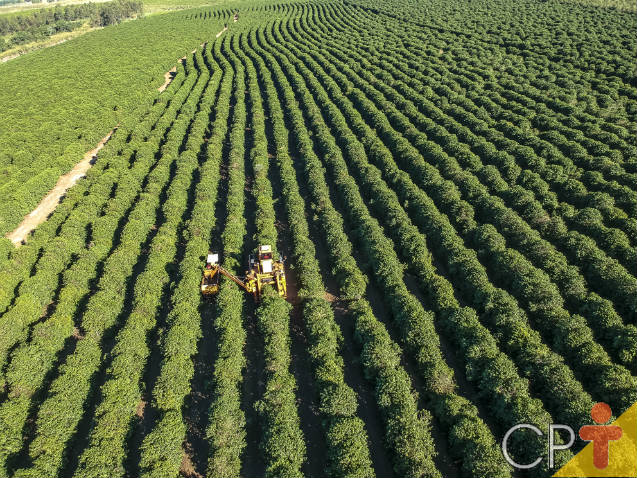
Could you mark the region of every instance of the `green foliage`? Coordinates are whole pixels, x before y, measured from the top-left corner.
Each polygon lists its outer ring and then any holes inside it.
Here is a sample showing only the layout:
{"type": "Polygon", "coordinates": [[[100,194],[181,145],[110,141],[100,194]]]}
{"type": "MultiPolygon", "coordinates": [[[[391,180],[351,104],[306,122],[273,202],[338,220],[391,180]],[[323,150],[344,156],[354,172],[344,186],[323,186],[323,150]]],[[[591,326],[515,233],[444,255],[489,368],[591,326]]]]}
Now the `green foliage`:
{"type": "MultiPolygon", "coordinates": [[[[243,350],[246,338],[242,317],[244,304],[244,291],[236,289],[235,284],[225,281],[222,285],[217,299],[217,317],[213,326],[218,338],[217,350],[218,355],[214,365],[214,395],[209,414],[209,425],[205,433],[211,444],[207,468],[210,476],[239,476],[241,471],[241,454],[246,445],[245,416],[241,404],[240,388],[246,361],[243,350]]],[[[238,259],[244,251],[242,241],[245,234],[245,222],[235,222],[235,218],[242,218],[244,211],[244,184],[243,143],[240,139],[246,124],[245,95],[243,88],[244,73],[235,57],[231,65],[226,56],[229,49],[228,38],[224,38],[222,55],[219,42],[215,42],[214,53],[225,72],[221,101],[208,147],[210,152],[218,157],[217,162],[221,162],[221,154],[229,112],[230,95],[234,81],[235,107],[229,134],[234,139],[228,156],[235,161],[229,172],[227,215],[222,240],[225,267],[235,273],[239,273],[240,263],[238,259]],[[231,255],[238,246],[238,253],[236,258],[231,255]]]]}
{"type": "MultiPolygon", "coordinates": [[[[55,27],[58,22],[70,22],[81,19],[87,19],[99,15],[104,11],[116,10],[123,17],[129,17],[142,12],[142,3],[134,0],[117,0],[112,2],[98,3],[87,3],[75,5],[57,5],[53,8],[45,8],[37,10],[10,15],[0,16],[0,35],[5,35],[13,33],[32,29],[46,25],[55,27]]],[[[112,23],[108,23],[100,26],[105,26],[112,23]]]]}
{"type": "Polygon", "coordinates": [[[0,132],[0,233],[11,231],[55,184],[60,175],[67,172],[140,102],[155,96],[157,87],[162,84],[164,73],[174,67],[180,57],[211,37],[223,27],[222,19],[186,19],[184,14],[178,13],[144,18],[92,32],[57,46],[22,56],[0,66],[5,82],[0,102],[4,127],[0,132]]]}
{"type": "MultiPolygon", "coordinates": [[[[194,58],[200,73],[192,94],[185,105],[184,129],[189,128],[186,143],[174,142],[175,152],[181,152],[175,176],[171,184],[182,207],[188,200],[188,189],[196,170],[200,175],[194,193],[200,199],[194,206],[183,236],[187,239],[183,257],[179,265],[178,275],[179,279],[174,286],[171,311],[166,318],[166,332],[161,342],[162,360],[156,386],[152,392],[153,402],[159,413],[159,425],[146,435],[141,447],[140,471],[142,476],[177,476],[181,465],[183,452],[181,446],[186,429],[182,413],[185,398],[190,389],[190,382],[194,373],[192,357],[197,352],[197,341],[201,335],[199,311],[200,295],[199,289],[201,260],[206,254],[210,238],[209,232],[215,224],[214,208],[209,205],[215,201],[219,178],[219,157],[217,152],[208,148],[205,152],[207,161],[201,166],[198,160],[203,151],[202,146],[211,111],[215,105],[216,91],[221,88],[218,101],[227,101],[228,81],[221,81],[222,73],[208,51],[215,45],[209,44],[205,53],[205,59],[198,50],[194,58]],[[209,74],[208,68],[213,65],[213,75],[209,74]]],[[[169,195],[167,205],[176,219],[183,220],[183,209],[176,208],[169,195]]],[[[177,230],[177,223],[169,229],[177,230]]],[[[223,109],[223,103],[217,103],[223,109]]]]}
{"type": "MultiPolygon", "coordinates": [[[[367,445],[367,435],[361,420],[356,417],[357,399],[352,389],[346,385],[344,379],[343,362],[339,355],[338,345],[340,332],[335,322],[333,311],[324,297],[324,288],[315,254],[315,247],[309,236],[309,227],[304,215],[304,203],[300,194],[296,176],[288,150],[288,132],[272,78],[262,58],[254,53],[244,36],[241,44],[243,49],[256,63],[265,94],[272,124],[278,170],[282,188],[282,193],[292,238],[293,261],[300,284],[299,296],[303,301],[302,310],[309,336],[310,346],[309,352],[314,366],[314,376],[318,386],[320,398],[320,407],[328,448],[328,460],[327,471],[330,476],[370,477],[374,475],[367,445]]],[[[256,83],[252,81],[250,93],[255,96],[259,94],[256,83]]],[[[252,63],[248,63],[248,71],[254,76],[252,63]]],[[[253,31],[251,41],[255,40],[253,31]]]]}
{"type": "MultiPolygon", "coordinates": [[[[554,1],[427,2],[368,0],[267,5],[259,1],[241,7],[240,17],[215,41],[214,36],[233,13],[227,9],[203,9],[130,22],[74,42],[87,48],[76,54],[62,46],[55,65],[43,67],[52,87],[44,96],[38,77],[15,92],[15,83],[51,55],[44,51],[0,67],[6,72],[5,131],[0,133],[0,214],[8,230],[97,139],[119,122],[119,127],[88,173],[19,249],[0,241],[0,476],[177,476],[194,472],[214,476],[241,476],[251,464],[245,460],[259,445],[267,476],[300,476],[311,468],[298,401],[314,402],[323,434],[326,476],[370,477],[377,472],[371,451],[384,446],[397,476],[438,477],[438,450],[461,476],[511,476],[497,445],[506,430],[518,423],[584,425],[594,401],[608,401],[617,415],[636,400],[635,260],[637,239],[636,148],[632,132],[637,105],[633,65],[634,45],[622,26],[636,21],[619,11],[554,1]],[[260,242],[289,251],[288,276],[294,307],[271,291],[253,310],[242,291],[224,278],[214,304],[200,301],[201,266],[209,249],[220,250],[224,266],[240,275],[246,254],[260,242]],[[246,325],[257,324],[256,346],[265,359],[256,402],[259,443],[248,443],[244,390],[246,325]],[[314,397],[299,396],[291,366],[290,313],[301,322],[310,369],[314,397]],[[209,43],[178,65],[175,78],[163,94],[154,90],[164,72],[201,40],[209,43]],[[203,347],[212,347],[202,389],[193,363],[203,347]],[[24,94],[50,118],[43,122],[25,104],[24,94]],[[536,27],[550,14],[555,27],[550,33],[536,27]],[[194,396],[210,407],[206,412],[187,406],[194,396]],[[55,72],[60,69],[76,78],[73,88],[55,72]],[[114,53],[105,61],[95,37],[114,53]],[[361,371],[370,384],[369,391],[355,379],[361,371]],[[361,359],[344,361],[344,346],[361,359]],[[442,440],[433,442],[432,419],[442,440]],[[378,412],[380,428],[366,419],[378,412]],[[80,67],[104,77],[77,74],[80,67]]],[[[544,453],[545,441],[519,433],[510,444],[516,459],[529,462],[544,453]]],[[[533,475],[551,474],[544,462],[533,475]]],[[[572,455],[560,451],[558,464],[572,455]]]]}
{"type": "MultiPolygon", "coordinates": [[[[32,443],[29,451],[33,459],[33,466],[25,470],[19,470],[15,473],[54,475],[62,464],[62,456],[65,446],[82,415],[83,404],[89,393],[92,378],[99,368],[101,361],[101,341],[105,332],[116,324],[124,303],[126,290],[121,286],[132,273],[137,258],[141,252],[142,243],[153,225],[161,191],[170,178],[171,164],[176,156],[170,153],[170,148],[178,147],[186,127],[180,128],[178,121],[168,134],[169,140],[164,144],[161,162],[157,163],[150,173],[143,174],[137,178],[137,187],[129,187],[135,184],[135,175],[131,176],[131,185],[117,189],[122,196],[116,195],[107,215],[102,217],[110,218],[111,214],[118,218],[134,205],[128,215],[126,224],[119,234],[121,241],[104,262],[103,274],[99,281],[99,289],[90,295],[82,320],[82,339],[78,341],[74,353],[68,357],[57,378],[51,385],[49,396],[41,405],[41,409],[49,411],[41,415],[37,424],[38,436],[32,443]],[[58,420],[59,411],[63,409],[64,421],[58,420]],[[139,194],[142,183],[146,184],[143,194],[139,194]],[[48,450],[45,455],[40,452],[44,449],[48,450]]],[[[197,75],[193,72],[180,89],[180,101],[172,102],[167,113],[171,119],[176,116],[181,104],[190,91],[197,75]]],[[[150,155],[147,162],[139,161],[139,167],[151,167],[155,155],[150,155]]],[[[158,147],[161,139],[161,127],[153,136],[158,147]]],[[[112,226],[117,227],[117,218],[112,226]]],[[[186,120],[182,116],[181,125],[186,120]]],[[[95,228],[102,233],[102,228],[95,228]]],[[[98,241],[102,236],[95,237],[98,241]]]]}
{"type": "Polygon", "coordinates": [[[92,26],[101,27],[117,24],[130,17],[141,16],[143,8],[142,2],[134,0],[116,0],[111,2],[99,3],[88,3],[77,5],[56,6],[55,8],[45,9],[9,16],[0,16],[0,35],[11,35],[6,42],[3,37],[0,42],[0,52],[15,46],[34,41],[41,41],[56,33],[71,31],[81,26],[84,21],[89,20],[92,26]]]}
{"type": "MultiPolygon", "coordinates": [[[[205,193],[207,188],[216,189],[217,170],[213,161],[206,170],[199,169],[198,154],[203,143],[205,130],[221,77],[221,71],[217,68],[213,76],[205,69],[200,73],[198,81],[207,84],[201,95],[196,113],[190,125],[185,149],[178,155],[176,172],[166,191],[160,216],[162,223],[148,246],[149,252],[144,271],[136,278],[131,313],[115,339],[116,344],[111,354],[110,373],[101,390],[101,401],[96,410],[96,418],[86,449],[80,457],[75,475],[81,477],[118,475],[124,472],[125,440],[141,397],[140,383],[149,351],[145,338],[155,325],[161,304],[162,293],[170,279],[168,264],[174,260],[178,239],[177,235],[183,216],[187,213],[188,193],[194,172],[199,170],[203,180],[197,186],[197,192],[205,193]]],[[[182,265],[192,269],[200,257],[203,242],[197,238],[192,241],[199,247],[185,258],[182,265]]],[[[188,287],[194,289],[192,279],[197,277],[188,270],[189,274],[181,274],[181,280],[187,280],[188,287]]],[[[202,224],[190,222],[188,227],[210,227],[211,213],[202,224]]],[[[182,297],[176,309],[183,313],[186,304],[182,297]]],[[[176,350],[168,340],[171,336],[169,331],[164,347],[176,350]]],[[[198,51],[195,59],[199,66],[203,65],[203,59],[198,51]]],[[[177,402],[171,408],[179,411],[181,405],[177,402]]],[[[177,434],[178,428],[174,428],[170,434],[177,434]]],[[[166,454],[167,448],[164,444],[162,454],[166,454]]]]}

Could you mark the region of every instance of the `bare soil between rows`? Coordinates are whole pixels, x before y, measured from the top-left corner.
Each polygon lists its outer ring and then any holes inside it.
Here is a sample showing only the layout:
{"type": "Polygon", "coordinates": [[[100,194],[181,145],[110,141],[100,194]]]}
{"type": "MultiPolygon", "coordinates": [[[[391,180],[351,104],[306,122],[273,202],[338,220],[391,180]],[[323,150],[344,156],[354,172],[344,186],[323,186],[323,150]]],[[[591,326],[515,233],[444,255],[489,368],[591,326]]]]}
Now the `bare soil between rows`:
{"type": "Polygon", "coordinates": [[[40,224],[47,220],[52,213],[63,198],[67,190],[73,186],[79,179],[84,177],[86,173],[95,162],[97,158],[97,153],[101,150],[111,137],[119,125],[102,138],[96,147],[86,153],[81,161],[76,164],[71,171],[61,176],[53,189],[45,196],[34,210],[26,216],[16,229],[6,235],[17,247],[24,243],[29,234],[40,224]]]}
{"type": "MultiPolygon", "coordinates": [[[[164,83],[157,89],[160,93],[164,91],[170,84],[172,82],[176,75],[177,66],[175,66],[164,74],[164,83]]],[[[217,38],[223,34],[227,29],[227,27],[225,27],[216,34],[215,38],[217,38]]],[[[186,60],[186,56],[184,56],[177,61],[182,62],[186,60]]],[[[201,43],[201,47],[205,47],[205,43],[201,43]]],[[[196,49],[191,52],[193,55],[196,51],[196,49]]]]}

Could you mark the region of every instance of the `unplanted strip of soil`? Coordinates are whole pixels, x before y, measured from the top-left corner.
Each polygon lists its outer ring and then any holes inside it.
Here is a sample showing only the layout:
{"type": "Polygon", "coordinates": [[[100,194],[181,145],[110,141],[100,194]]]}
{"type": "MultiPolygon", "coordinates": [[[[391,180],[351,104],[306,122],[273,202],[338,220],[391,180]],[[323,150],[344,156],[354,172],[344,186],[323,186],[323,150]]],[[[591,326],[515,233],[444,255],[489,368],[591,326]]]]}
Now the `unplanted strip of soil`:
{"type": "MultiPolygon", "coordinates": [[[[165,80],[164,84],[159,87],[158,90],[160,93],[164,91],[170,84],[176,75],[176,72],[177,66],[176,66],[172,68],[167,72],[166,72],[164,76],[165,80]]],[[[178,60],[178,63],[182,63],[186,60],[187,56],[185,55],[178,60]]],[[[191,52],[193,55],[196,51],[196,49],[191,52]]]]}
{"type": "Polygon", "coordinates": [[[47,48],[61,44],[76,37],[68,37],[70,38],[65,38],[55,42],[48,45],[46,44],[34,45],[33,47],[24,49],[24,50],[0,58],[0,62],[4,63],[19,57],[23,55],[40,49],[47,48]]]}
{"type": "Polygon", "coordinates": [[[78,179],[82,178],[93,164],[97,154],[103,147],[117,128],[116,126],[99,142],[95,148],[87,152],[81,161],[77,163],[71,171],[66,174],[61,176],[53,189],[45,196],[34,210],[26,216],[17,228],[6,236],[9,239],[18,247],[33,230],[40,224],[46,220],[49,216],[53,212],[68,189],[74,185],[78,179]]]}
{"type": "MultiPolygon", "coordinates": [[[[160,93],[164,91],[170,84],[176,75],[176,71],[177,67],[175,66],[168,71],[164,74],[165,82],[157,89],[160,93]]],[[[226,27],[216,34],[217,39],[221,34],[227,30],[227,27],[226,27]]],[[[186,55],[178,60],[180,62],[186,61],[186,55]]],[[[205,42],[200,45],[203,49],[205,42]]],[[[196,49],[191,52],[192,54],[196,53],[196,49]]]]}
{"type": "Polygon", "coordinates": [[[165,80],[164,84],[163,84],[157,89],[160,93],[164,91],[172,81],[176,73],[176,66],[172,68],[167,72],[166,72],[164,76],[165,80]]]}

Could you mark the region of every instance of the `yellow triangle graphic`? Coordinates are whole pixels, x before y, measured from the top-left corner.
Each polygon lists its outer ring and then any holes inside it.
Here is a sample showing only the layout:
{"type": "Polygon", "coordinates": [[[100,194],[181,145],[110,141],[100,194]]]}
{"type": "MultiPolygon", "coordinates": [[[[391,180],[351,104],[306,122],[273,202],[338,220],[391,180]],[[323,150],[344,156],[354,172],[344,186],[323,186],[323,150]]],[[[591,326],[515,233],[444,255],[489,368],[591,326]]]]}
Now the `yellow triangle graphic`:
{"type": "Polygon", "coordinates": [[[553,477],[583,477],[587,478],[610,477],[637,477],[637,403],[635,403],[611,424],[621,427],[623,434],[619,440],[609,442],[609,465],[604,469],[597,469],[593,463],[593,443],[589,443],[576,455],[553,475],[553,477]]]}

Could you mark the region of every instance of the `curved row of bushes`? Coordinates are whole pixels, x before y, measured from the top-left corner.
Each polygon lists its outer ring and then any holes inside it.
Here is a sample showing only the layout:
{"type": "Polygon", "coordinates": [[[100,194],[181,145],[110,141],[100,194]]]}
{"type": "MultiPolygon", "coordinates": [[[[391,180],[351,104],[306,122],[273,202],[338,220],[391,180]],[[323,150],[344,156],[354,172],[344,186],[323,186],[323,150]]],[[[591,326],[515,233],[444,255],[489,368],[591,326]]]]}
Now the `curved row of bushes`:
{"type": "MultiPolygon", "coordinates": [[[[82,196],[86,193],[97,195],[99,190],[88,186],[94,182],[108,181],[107,192],[117,183],[120,191],[115,195],[117,207],[110,207],[110,212],[90,222],[93,232],[92,245],[81,252],[74,264],[63,273],[62,284],[54,311],[47,319],[33,327],[30,342],[21,344],[12,354],[6,372],[7,399],[0,405],[0,421],[5,432],[2,436],[2,469],[6,469],[4,462],[22,446],[22,428],[35,394],[42,390],[45,378],[55,366],[58,354],[72,335],[79,316],[81,304],[87,300],[94,288],[98,266],[105,259],[117,240],[116,232],[121,219],[118,215],[126,213],[138,191],[134,184],[142,184],[155,162],[155,152],[170,123],[166,122],[154,130],[152,139],[145,145],[140,145],[133,139],[126,145],[123,140],[129,131],[132,138],[150,134],[152,125],[164,114],[170,117],[170,112],[166,112],[166,102],[156,104],[144,121],[138,122],[140,118],[133,118],[118,129],[119,134],[100,155],[95,167],[101,169],[103,174],[90,177],[79,185],[82,196]],[[129,163],[132,154],[136,155],[135,167],[131,168],[129,163]],[[120,175],[106,174],[104,168],[120,175]]],[[[187,86],[172,97],[175,105],[180,105],[189,90],[187,86]]],[[[185,75],[181,74],[176,86],[182,82],[185,75]]],[[[25,248],[33,247],[31,240],[25,248]]],[[[58,209],[66,204],[66,199],[58,209]]]]}
{"type": "MultiPolygon", "coordinates": [[[[207,180],[199,166],[199,157],[209,119],[221,78],[221,71],[217,67],[211,77],[207,68],[202,70],[198,81],[208,82],[202,94],[197,111],[188,129],[184,150],[179,152],[176,171],[164,196],[157,222],[159,226],[147,247],[148,254],[143,272],[136,278],[130,311],[125,323],[115,338],[115,345],[109,357],[110,364],[104,384],[100,387],[100,400],[91,423],[91,430],[86,447],[80,456],[75,476],[82,477],[118,476],[125,473],[126,441],[143,394],[143,373],[150,354],[147,337],[157,324],[164,297],[174,269],[169,265],[176,260],[179,232],[184,220],[193,212],[188,204],[190,193],[201,192],[200,183],[192,184],[194,174],[199,173],[202,179],[207,180]]],[[[201,52],[197,51],[195,55],[198,64],[204,64],[201,52]]],[[[213,184],[217,172],[213,169],[213,184]]],[[[203,189],[209,186],[204,183],[203,189]]]]}
{"type": "MultiPolygon", "coordinates": [[[[313,365],[313,371],[319,394],[319,405],[328,448],[327,476],[342,477],[374,477],[367,445],[367,434],[362,420],[355,415],[358,405],[355,393],[344,381],[344,362],[339,353],[340,331],[335,321],[331,306],[324,296],[325,290],[315,255],[315,247],[310,237],[308,224],[306,219],[304,202],[300,194],[295,171],[289,154],[288,131],[285,125],[283,113],[271,75],[263,59],[250,49],[246,36],[242,36],[241,49],[249,55],[256,65],[261,85],[261,92],[256,85],[251,85],[250,92],[253,96],[264,93],[276,151],[275,159],[282,189],[282,195],[290,231],[294,264],[299,283],[298,297],[302,300],[302,309],[309,340],[309,352],[313,365]]],[[[247,66],[251,76],[255,74],[253,65],[249,62],[247,66]]],[[[253,30],[250,34],[253,42],[256,36],[253,30]]]]}
{"type": "MultiPolygon", "coordinates": [[[[189,94],[169,132],[166,141],[161,148],[161,157],[155,165],[129,215],[120,235],[118,244],[103,265],[103,273],[95,293],[91,295],[81,320],[80,329],[81,336],[73,352],[59,369],[59,374],[51,385],[46,400],[41,404],[36,422],[36,435],[29,448],[29,454],[32,463],[30,467],[16,471],[15,476],[55,476],[65,464],[65,449],[70,445],[69,440],[77,429],[78,423],[84,414],[86,401],[92,392],[92,381],[97,378],[103,358],[102,348],[104,337],[119,328],[118,320],[124,310],[127,288],[122,286],[134,275],[134,268],[141,254],[143,244],[150,238],[163,192],[171,178],[171,171],[195,108],[205,82],[197,82],[189,94]]],[[[198,75],[193,71],[193,82],[198,75]]],[[[151,155],[155,156],[155,151],[150,151],[151,155]]]]}
{"type": "MultiPolygon", "coordinates": [[[[245,415],[241,407],[241,389],[242,375],[246,362],[243,350],[246,340],[246,333],[243,326],[244,292],[238,289],[235,284],[224,280],[216,300],[215,317],[213,328],[217,342],[217,356],[214,362],[212,380],[213,399],[208,414],[210,420],[205,434],[210,446],[207,467],[208,475],[234,477],[240,475],[242,453],[246,445],[245,415]]],[[[217,157],[217,163],[222,162],[223,143],[230,138],[228,192],[226,210],[226,224],[242,217],[244,209],[243,131],[245,127],[245,111],[236,108],[243,108],[243,96],[239,90],[243,90],[241,71],[234,77],[234,68],[226,57],[228,38],[224,38],[224,54],[221,53],[221,42],[217,42],[214,49],[215,57],[226,73],[222,90],[223,102],[216,112],[213,136],[209,141],[208,150],[217,157]],[[227,129],[232,91],[237,99],[229,134],[227,129]]],[[[239,223],[233,235],[223,234],[221,244],[225,267],[234,273],[240,273],[241,264],[237,258],[231,256],[233,250],[241,250],[245,232],[245,223],[239,223]]]]}
{"type": "MultiPolygon", "coordinates": [[[[360,336],[368,351],[364,365],[367,377],[374,381],[376,399],[385,423],[385,437],[394,456],[393,460],[394,470],[403,476],[440,476],[433,463],[434,449],[430,431],[430,417],[428,413],[418,411],[416,398],[412,391],[409,377],[400,364],[400,354],[384,328],[371,314],[369,306],[365,300],[360,299],[362,305],[367,305],[362,310],[360,324],[365,318],[374,329],[365,337],[360,336]],[[377,361],[372,358],[373,353],[379,354],[377,361]],[[389,361],[380,358],[387,357],[389,361]]],[[[349,297],[358,292],[352,286],[366,283],[350,253],[352,247],[343,231],[342,220],[332,205],[322,166],[313,150],[313,144],[305,127],[303,116],[296,103],[294,93],[285,75],[270,53],[260,49],[263,42],[262,32],[258,32],[258,38],[251,37],[250,46],[261,56],[273,75],[278,92],[289,115],[290,128],[300,155],[303,159],[302,166],[308,189],[326,241],[332,264],[338,264],[339,270],[336,274],[343,296],[349,297]]]]}
{"type": "MultiPolygon", "coordinates": [[[[266,460],[266,476],[275,477],[291,477],[302,476],[302,466],[305,460],[306,448],[296,404],[296,381],[290,370],[291,359],[290,338],[290,314],[292,306],[282,298],[271,288],[266,288],[256,312],[257,325],[264,344],[264,353],[265,385],[263,395],[255,405],[264,424],[261,444],[266,460]]],[[[265,124],[265,117],[254,68],[247,67],[247,91],[250,101],[250,129],[253,139],[252,147],[249,152],[250,168],[253,175],[252,195],[255,201],[255,236],[252,243],[255,248],[260,244],[270,244],[276,255],[277,233],[274,223],[275,219],[271,184],[268,178],[269,162],[265,124]]],[[[234,34],[233,39],[233,57],[240,48],[238,42],[239,34],[234,34]]],[[[244,54],[238,54],[243,63],[248,62],[244,54]]]]}

